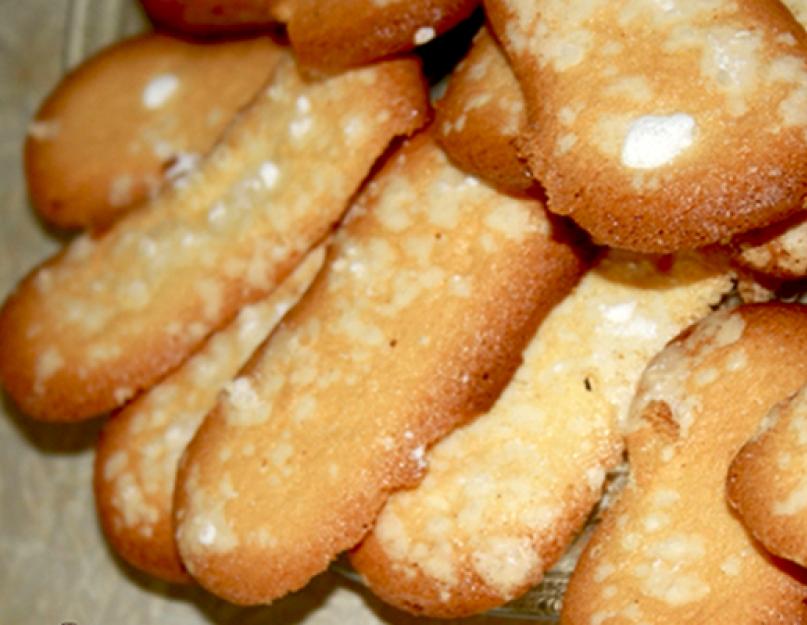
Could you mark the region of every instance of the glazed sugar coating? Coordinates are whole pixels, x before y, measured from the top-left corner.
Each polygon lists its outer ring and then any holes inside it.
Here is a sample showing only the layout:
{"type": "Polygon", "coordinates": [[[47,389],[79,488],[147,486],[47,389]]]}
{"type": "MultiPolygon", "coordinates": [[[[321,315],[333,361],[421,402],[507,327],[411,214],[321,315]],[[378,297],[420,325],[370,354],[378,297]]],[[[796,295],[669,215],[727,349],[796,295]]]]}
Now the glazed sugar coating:
{"type": "Polygon", "coordinates": [[[296,0],[228,0],[224,3],[220,0],[141,0],[142,5],[150,19],[158,26],[169,31],[199,35],[235,33],[269,27],[288,18],[289,5],[293,5],[296,0]]]}
{"type": "Polygon", "coordinates": [[[725,481],[729,463],[771,406],[796,390],[807,381],[807,306],[772,303],[716,312],[669,344],[644,371],[632,408],[626,441],[631,471],[626,488],[605,515],[579,560],[566,592],[561,623],[572,623],[700,623],[707,614],[709,623],[800,622],[806,588],[769,560],[758,548],[729,507],[725,494],[725,481]]]}
{"type": "Polygon", "coordinates": [[[479,0],[341,0],[337,2],[330,0],[293,0],[287,27],[292,47],[301,63],[314,68],[332,70],[364,64],[381,58],[411,50],[430,41],[468,17],[479,4],[479,0]]]}
{"type": "Polygon", "coordinates": [[[180,562],[173,535],[172,513],[175,476],[180,457],[204,417],[214,406],[219,393],[234,377],[287,311],[293,306],[310,284],[322,264],[324,253],[323,248],[316,248],[268,298],[243,308],[233,322],[210,337],[201,349],[167,377],[117,413],[105,425],[96,449],[94,484],[96,505],[105,535],[116,552],[133,566],[167,581],[190,581],[180,562]]]}
{"type": "Polygon", "coordinates": [[[766,275],[785,280],[798,279],[807,277],[807,215],[801,214],[794,218],[760,231],[756,231],[739,239],[735,244],[739,249],[735,259],[740,265],[766,275]]]}
{"type": "Polygon", "coordinates": [[[793,561],[804,567],[807,563],[807,487],[807,385],[796,396],[772,409],[750,441],[745,444],[731,463],[726,490],[730,501],[751,533],[773,554],[793,561]]]}
{"type": "Polygon", "coordinates": [[[348,72],[320,82],[304,82],[290,58],[280,63],[271,87],[247,110],[201,166],[166,189],[153,203],[128,215],[97,239],[84,235],[30,274],[9,298],[0,313],[0,378],[11,396],[30,416],[53,421],[79,420],[115,408],[177,366],[202,343],[206,336],[233,318],[242,306],[268,295],[306,253],[336,222],[373,164],[394,136],[408,133],[423,123],[428,104],[417,61],[399,60],[348,72]]]}
{"type": "Polygon", "coordinates": [[[423,474],[425,448],[456,426],[488,409],[518,365],[520,353],[538,321],[579,276],[583,265],[574,248],[557,240],[539,203],[501,195],[453,167],[428,134],[423,134],[395,154],[351,210],[352,219],[340,234],[324,271],[241,377],[235,380],[189,446],[180,468],[176,505],[177,536],[180,553],[189,572],[207,589],[235,603],[266,603],[304,585],[342,551],[355,545],[368,530],[390,492],[417,483],[423,474]]]}
{"type": "Polygon", "coordinates": [[[807,172],[807,34],[781,4],[774,0],[716,0],[708,2],[633,0],[594,0],[573,4],[556,0],[490,0],[487,13],[510,58],[526,96],[529,130],[520,146],[534,174],[547,190],[549,210],[570,216],[603,244],[649,252],[665,252],[702,246],[785,219],[801,209],[807,172]]]}
{"type": "Polygon", "coordinates": [[[436,104],[436,138],[454,162],[463,169],[508,192],[523,193],[533,188],[536,184],[527,166],[517,153],[515,140],[525,131],[526,117],[524,99],[517,81],[504,54],[486,26],[482,28],[467,55],[451,74],[445,95],[436,104]]]}
{"type": "Polygon", "coordinates": [[[117,43],[94,56],[64,78],[44,102],[29,127],[25,151],[25,170],[32,203],[44,220],[60,227],[106,226],[131,207],[157,194],[163,183],[195,166],[200,156],[208,152],[237,112],[247,104],[268,80],[283,53],[266,37],[211,44],[195,43],[153,33],[117,43]]]}
{"type": "Polygon", "coordinates": [[[584,276],[575,289],[544,320],[524,353],[524,361],[490,412],[448,435],[427,453],[428,471],[417,488],[394,493],[385,505],[372,532],[351,555],[352,564],[383,599],[411,612],[443,617],[464,616],[500,605],[534,586],[566,548],[601,495],[604,477],[623,457],[619,423],[625,420],[641,371],[663,345],[691,323],[704,316],[731,286],[730,274],[696,255],[682,255],[662,270],[653,259],[612,251],[584,276]]]}

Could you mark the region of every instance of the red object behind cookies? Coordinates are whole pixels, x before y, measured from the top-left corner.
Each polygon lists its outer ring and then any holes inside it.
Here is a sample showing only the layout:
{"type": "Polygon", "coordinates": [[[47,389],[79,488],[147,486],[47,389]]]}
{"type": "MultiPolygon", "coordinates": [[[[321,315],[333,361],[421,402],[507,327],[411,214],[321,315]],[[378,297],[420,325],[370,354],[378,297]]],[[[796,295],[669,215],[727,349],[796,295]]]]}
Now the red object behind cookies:
{"type": "Polygon", "coordinates": [[[159,27],[172,31],[196,35],[218,34],[249,31],[285,20],[284,6],[288,4],[285,0],[140,0],[150,19],[159,27]]]}

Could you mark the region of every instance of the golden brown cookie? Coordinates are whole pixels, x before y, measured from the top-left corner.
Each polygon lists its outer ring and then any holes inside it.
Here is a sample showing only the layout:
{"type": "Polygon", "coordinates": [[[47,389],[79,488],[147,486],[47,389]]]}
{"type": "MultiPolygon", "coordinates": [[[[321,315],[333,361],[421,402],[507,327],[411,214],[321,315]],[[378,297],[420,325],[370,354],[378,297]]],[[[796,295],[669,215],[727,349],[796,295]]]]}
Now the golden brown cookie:
{"type": "Polygon", "coordinates": [[[807,277],[807,215],[802,213],[782,223],[742,236],[734,244],[738,249],[736,260],[742,266],[753,271],[781,280],[791,280],[807,277]]]}
{"type": "Polygon", "coordinates": [[[247,104],[267,81],[284,53],[266,37],[210,44],[195,43],[153,33],[129,39],[101,51],[66,76],[43,103],[29,127],[25,150],[25,169],[32,203],[45,221],[66,228],[108,225],[134,205],[156,195],[163,183],[195,166],[202,155],[208,152],[238,111],[247,104]]]}
{"type": "Polygon", "coordinates": [[[778,0],[720,0],[710,3],[644,0],[630,3],[596,0],[572,5],[558,0],[490,0],[486,5],[490,19],[511,60],[525,94],[530,128],[520,146],[535,176],[547,190],[549,210],[572,217],[600,243],[642,251],[661,252],[698,247],[783,220],[801,210],[807,176],[807,34],[778,0]]]}
{"type": "Polygon", "coordinates": [[[384,57],[408,51],[427,43],[469,17],[480,0],[364,0],[293,0],[287,26],[290,42],[302,64],[318,69],[331,70],[360,65],[384,57]]]}
{"type": "Polygon", "coordinates": [[[489,409],[518,364],[520,353],[539,320],[578,277],[583,265],[575,248],[561,241],[537,202],[505,196],[453,167],[428,134],[422,134],[395,153],[353,207],[348,225],[339,233],[323,273],[203,423],[180,464],[176,504],[177,538],[181,557],[194,578],[212,592],[238,604],[266,603],[302,586],[342,551],[355,545],[369,529],[390,492],[417,483],[423,475],[425,449],[457,425],[489,409]]]}
{"type": "Polygon", "coordinates": [[[516,152],[516,140],[524,131],[526,124],[523,94],[504,54],[485,26],[476,37],[467,55],[450,75],[445,95],[436,102],[435,128],[437,140],[450,157],[458,166],[507,192],[524,193],[533,189],[536,184],[526,164],[516,152]]]}
{"type": "Polygon", "coordinates": [[[491,410],[436,444],[425,456],[428,467],[425,478],[417,487],[392,494],[386,503],[372,532],[351,555],[351,561],[373,591],[386,601],[413,613],[443,617],[465,616],[490,609],[516,597],[537,583],[566,548],[601,495],[604,477],[622,458],[622,440],[619,425],[627,416],[634,389],[644,367],[663,345],[687,326],[706,315],[733,283],[723,264],[714,264],[695,254],[664,260],[611,251],[594,267],[542,323],[523,355],[525,360],[491,410]]]}
{"type": "Polygon", "coordinates": [[[800,623],[807,588],[762,553],[730,508],[725,496],[725,479],[730,462],[772,405],[793,393],[807,381],[807,307],[774,303],[717,311],[670,343],[653,361],[642,375],[628,425],[626,443],[631,470],[627,485],[602,520],[575,569],[566,592],[561,622],[567,624],[708,623],[800,623]]]}
{"type": "Polygon", "coordinates": [[[295,4],[295,0],[141,0],[142,5],[150,19],[159,27],[169,31],[199,35],[227,34],[253,31],[272,27],[278,22],[284,22],[289,16],[289,5],[295,4]]]}
{"type": "Polygon", "coordinates": [[[807,385],[795,396],[773,408],[751,440],[744,445],[731,464],[727,484],[728,498],[751,533],[773,554],[793,561],[802,566],[807,566],[807,454],[807,385]]]}
{"type": "Polygon", "coordinates": [[[243,308],[233,322],[209,338],[202,348],[175,371],[112,417],[105,425],[97,444],[94,471],[95,501],[102,527],[108,540],[117,553],[133,566],[167,581],[184,582],[190,579],[181,564],[174,542],[172,517],[175,476],[181,454],[205,416],[213,407],[220,392],[233,378],[286,312],[293,306],[310,284],[322,264],[324,253],[323,248],[316,248],[268,298],[243,308]]]}
{"type": "Polygon", "coordinates": [[[0,379],[11,397],[32,417],[55,421],[76,421],[118,407],[176,367],[200,346],[207,336],[232,319],[243,306],[268,295],[311,247],[330,231],[374,163],[395,136],[410,133],[424,122],[428,104],[418,62],[406,58],[352,71],[318,82],[305,82],[291,59],[285,57],[276,70],[271,87],[243,114],[214,151],[191,173],[173,183],[152,203],[126,216],[100,237],[83,236],[28,275],[9,297],[0,313],[0,379]]]}
{"type": "Polygon", "coordinates": [[[799,22],[802,26],[807,25],[807,1],[803,0],[782,0],[782,2],[799,22]]]}
{"type": "MultiPolygon", "coordinates": [[[[740,247],[736,259],[740,265],[755,272],[769,276],[777,280],[791,280],[807,276],[807,215],[802,213],[782,223],[774,225],[760,231],[756,231],[739,238],[734,245],[740,247]]],[[[784,3],[803,28],[807,23],[807,2],[803,0],[783,0],[784,3]]]]}

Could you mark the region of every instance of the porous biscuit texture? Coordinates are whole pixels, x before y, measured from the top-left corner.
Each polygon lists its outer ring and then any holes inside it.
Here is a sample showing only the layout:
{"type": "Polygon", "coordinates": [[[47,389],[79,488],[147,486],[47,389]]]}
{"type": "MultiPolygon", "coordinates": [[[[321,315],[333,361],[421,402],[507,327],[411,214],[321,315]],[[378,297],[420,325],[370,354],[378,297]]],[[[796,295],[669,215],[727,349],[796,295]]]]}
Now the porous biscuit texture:
{"type": "Polygon", "coordinates": [[[314,68],[331,71],[363,64],[382,58],[408,51],[427,43],[467,18],[479,4],[479,0],[344,0],[337,2],[326,0],[295,0],[291,9],[287,27],[291,45],[302,64],[314,68]]]}
{"type": "Polygon", "coordinates": [[[737,249],[736,259],[739,265],[755,272],[781,280],[795,280],[807,277],[807,215],[800,214],[793,218],[759,231],[755,231],[739,238],[734,244],[737,249]]]}
{"type": "Polygon", "coordinates": [[[535,176],[547,190],[549,210],[571,217],[600,243],[647,252],[668,252],[727,240],[731,236],[780,221],[801,210],[807,176],[807,116],[803,114],[807,93],[807,34],[784,7],[777,1],[653,2],[649,0],[593,0],[572,5],[558,0],[491,0],[486,5],[490,21],[507,52],[525,94],[529,127],[520,146],[535,176]]]}
{"type": "Polygon", "coordinates": [[[243,308],[233,322],[210,337],[198,351],[175,371],[110,418],[104,426],[97,445],[94,468],[94,488],[96,505],[103,530],[110,544],[122,558],[142,571],[171,582],[185,582],[190,580],[180,561],[174,541],[172,515],[175,478],[180,456],[205,416],[213,407],[220,392],[234,377],[287,311],[293,306],[310,284],[322,264],[324,249],[318,248],[307,256],[289,277],[267,298],[243,308]]]}
{"type": "Polygon", "coordinates": [[[762,552],[730,508],[725,495],[725,481],[730,462],[773,404],[797,391],[807,381],[807,361],[802,357],[807,347],[807,306],[772,303],[717,311],[670,343],[652,362],[642,376],[626,430],[630,475],[626,486],[595,531],[574,572],[566,592],[561,622],[570,624],[689,623],[708,617],[709,623],[801,622],[807,587],[762,552]]]}
{"type": "Polygon", "coordinates": [[[451,73],[445,95],[436,102],[435,128],[437,140],[451,158],[458,166],[507,192],[522,193],[534,190],[536,183],[524,160],[517,154],[516,141],[525,130],[527,122],[523,95],[506,57],[486,26],[477,34],[467,55],[451,73]]]}
{"type": "Polygon", "coordinates": [[[199,167],[164,190],[155,201],[128,215],[98,237],[82,236],[30,274],[9,297],[0,313],[0,379],[10,396],[31,416],[52,421],[77,421],[116,408],[172,370],[198,348],[208,335],[232,319],[243,306],[268,295],[339,219],[364,178],[395,136],[410,133],[423,123],[429,107],[418,62],[405,58],[347,72],[323,81],[307,82],[288,56],[279,65],[270,87],[260,95],[199,167]]]}
{"type": "Polygon", "coordinates": [[[426,453],[427,475],[417,487],[392,494],[370,534],[351,554],[351,562],[376,593],[386,601],[416,614],[445,617],[467,616],[500,605],[532,588],[566,548],[601,495],[604,477],[623,457],[620,424],[625,421],[638,378],[646,365],[668,340],[709,311],[733,285],[724,262],[713,262],[698,255],[684,254],[671,261],[612,251],[598,262],[544,320],[525,351],[523,363],[491,410],[447,436],[426,453]]]}
{"type": "Polygon", "coordinates": [[[177,538],[182,559],[195,579],[211,591],[237,603],[266,603],[304,585],[339,553],[355,545],[369,529],[390,492],[417,483],[423,475],[425,449],[456,426],[489,409],[519,363],[520,353],[539,320],[559,298],[545,287],[551,275],[560,295],[579,275],[583,266],[576,249],[555,238],[551,225],[536,203],[504,196],[453,167],[428,134],[422,134],[394,155],[351,209],[349,224],[339,233],[323,273],[203,423],[181,462],[176,503],[177,538]]]}
{"type": "Polygon", "coordinates": [[[138,36],[104,49],[64,77],[44,101],[30,125],[25,148],[25,171],[32,204],[46,222],[65,228],[106,226],[132,207],[156,195],[163,183],[188,171],[209,151],[238,111],[248,104],[266,82],[284,53],[267,37],[216,43],[195,43],[159,34],[138,36]]]}
{"type": "MultiPolygon", "coordinates": [[[[792,280],[807,277],[807,215],[802,213],[784,222],[759,231],[751,232],[734,243],[739,249],[736,257],[739,265],[778,280],[792,280]]],[[[787,7],[802,27],[807,26],[807,3],[803,0],[784,0],[783,4],[787,7]]]]}
{"type": "Polygon", "coordinates": [[[793,397],[771,409],[755,434],[741,449],[731,464],[727,484],[728,498],[749,530],[772,554],[795,562],[802,566],[807,565],[807,502],[807,435],[807,385],[793,397]]]}

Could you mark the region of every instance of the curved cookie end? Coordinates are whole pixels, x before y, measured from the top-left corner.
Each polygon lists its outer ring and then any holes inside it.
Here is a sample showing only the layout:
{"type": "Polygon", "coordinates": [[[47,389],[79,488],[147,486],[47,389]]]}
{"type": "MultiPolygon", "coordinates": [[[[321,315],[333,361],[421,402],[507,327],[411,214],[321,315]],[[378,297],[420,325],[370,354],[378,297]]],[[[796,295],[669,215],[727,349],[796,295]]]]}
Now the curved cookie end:
{"type": "Polygon", "coordinates": [[[798,394],[772,408],[762,421],[754,435],[735,456],[729,470],[726,485],[727,498],[746,527],[771,553],[803,566],[807,566],[807,538],[803,530],[807,516],[807,480],[803,477],[807,450],[800,436],[807,422],[807,387],[804,387],[798,394]]]}

